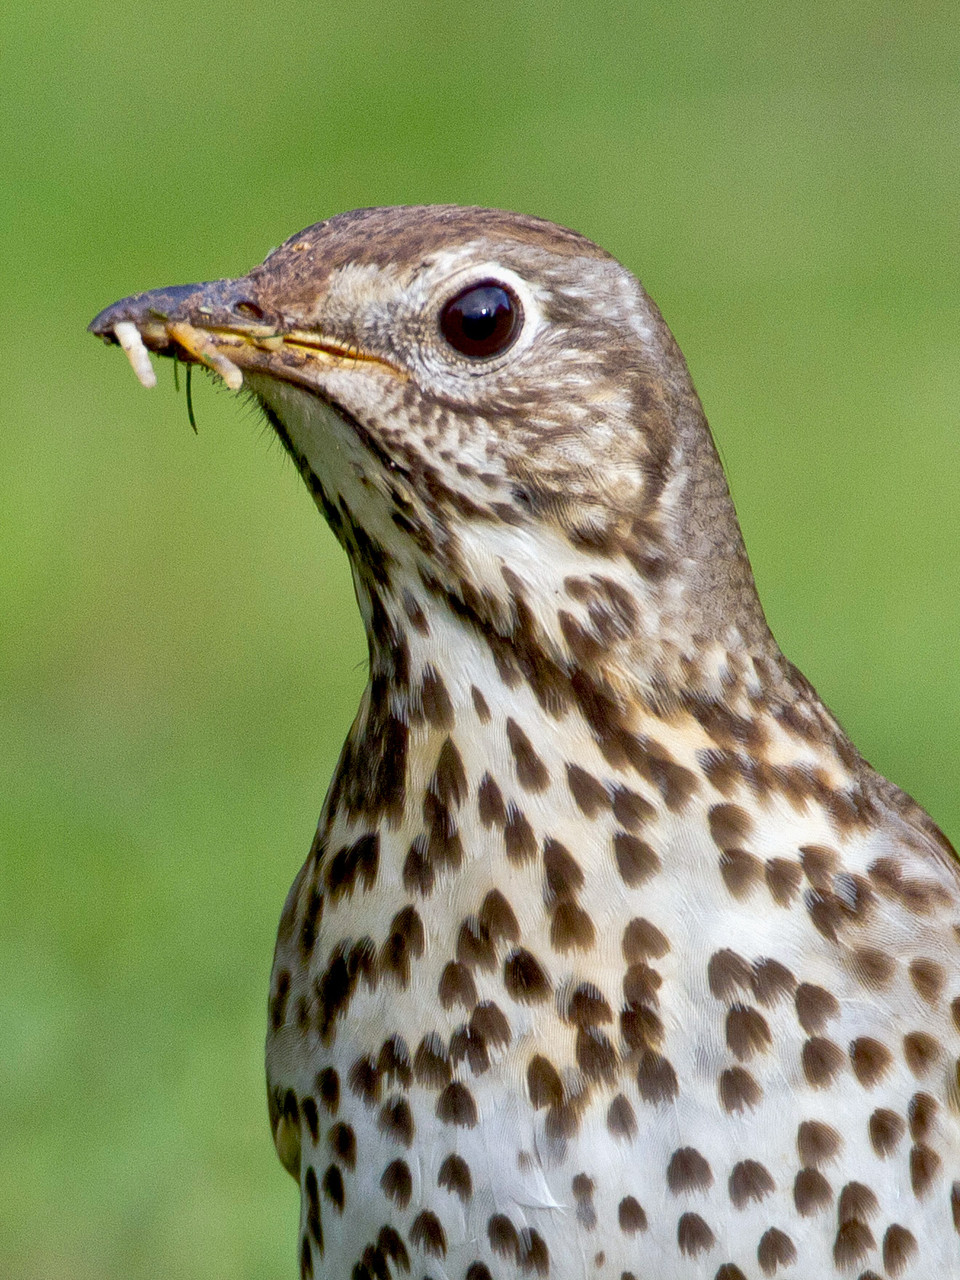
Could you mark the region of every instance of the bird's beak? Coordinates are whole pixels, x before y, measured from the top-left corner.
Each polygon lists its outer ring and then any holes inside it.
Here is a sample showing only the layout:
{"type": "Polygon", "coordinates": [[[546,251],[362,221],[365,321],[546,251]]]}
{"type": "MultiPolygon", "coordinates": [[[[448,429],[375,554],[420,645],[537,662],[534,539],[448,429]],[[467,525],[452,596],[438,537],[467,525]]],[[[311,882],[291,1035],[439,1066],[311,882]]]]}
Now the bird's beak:
{"type": "Polygon", "coordinates": [[[319,371],[338,366],[378,366],[396,376],[403,373],[389,362],[318,331],[299,327],[261,301],[253,281],[247,277],[163,288],[126,297],[99,313],[88,327],[93,334],[122,347],[142,384],[149,387],[157,383],[148,352],[206,366],[221,376],[231,390],[242,387],[244,371],[262,373],[302,385],[317,387],[319,371]]]}

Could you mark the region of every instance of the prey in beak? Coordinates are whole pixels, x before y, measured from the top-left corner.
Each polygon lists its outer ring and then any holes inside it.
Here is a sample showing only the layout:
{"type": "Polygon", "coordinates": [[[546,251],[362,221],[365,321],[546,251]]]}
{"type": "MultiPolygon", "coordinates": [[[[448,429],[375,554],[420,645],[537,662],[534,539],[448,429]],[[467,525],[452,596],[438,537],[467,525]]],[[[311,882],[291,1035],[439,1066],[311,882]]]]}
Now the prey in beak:
{"type": "Polygon", "coordinates": [[[149,353],[175,358],[181,363],[201,365],[219,376],[231,391],[239,391],[243,384],[244,370],[262,372],[296,383],[313,384],[310,371],[320,366],[371,361],[400,372],[396,367],[353,346],[285,322],[281,316],[268,314],[254,299],[247,278],[162,288],[133,295],[117,302],[99,313],[89,326],[90,333],[122,348],[142,386],[150,388],[157,384],[149,353]]]}

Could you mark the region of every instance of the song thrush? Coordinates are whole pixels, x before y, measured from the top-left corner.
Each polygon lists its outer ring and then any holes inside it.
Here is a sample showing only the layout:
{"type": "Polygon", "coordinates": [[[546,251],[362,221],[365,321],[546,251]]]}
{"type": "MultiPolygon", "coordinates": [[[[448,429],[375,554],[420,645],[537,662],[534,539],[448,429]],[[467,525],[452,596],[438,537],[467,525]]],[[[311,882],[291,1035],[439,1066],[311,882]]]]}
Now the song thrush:
{"type": "Polygon", "coordinates": [[[349,557],[369,643],[370,678],[322,812],[315,843],[283,910],[269,1002],[268,1094],[277,1151],[301,1187],[300,1270],[339,1280],[497,1280],[536,1275],[562,1280],[735,1280],[960,1276],[960,879],[953,851],[926,813],[862,759],[806,680],[783,657],[764,620],[721,468],[682,356],[655,306],[628,270],[583,237],[529,216],[447,206],[359,210],[298,233],[244,278],[140,293],[102,312],[91,330],[124,346],[143,380],[152,380],[147,350],[206,365],[257,399],[349,557]]]}

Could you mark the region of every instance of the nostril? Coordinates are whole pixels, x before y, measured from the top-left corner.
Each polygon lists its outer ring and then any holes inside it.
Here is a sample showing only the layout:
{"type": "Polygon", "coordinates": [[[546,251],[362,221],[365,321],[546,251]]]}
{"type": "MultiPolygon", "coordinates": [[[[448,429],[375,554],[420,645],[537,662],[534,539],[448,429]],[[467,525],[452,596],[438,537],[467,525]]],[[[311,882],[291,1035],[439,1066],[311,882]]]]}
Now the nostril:
{"type": "Polygon", "coordinates": [[[263,320],[264,314],[261,308],[254,302],[248,299],[241,299],[234,304],[234,310],[244,316],[251,319],[258,320],[263,320]]]}

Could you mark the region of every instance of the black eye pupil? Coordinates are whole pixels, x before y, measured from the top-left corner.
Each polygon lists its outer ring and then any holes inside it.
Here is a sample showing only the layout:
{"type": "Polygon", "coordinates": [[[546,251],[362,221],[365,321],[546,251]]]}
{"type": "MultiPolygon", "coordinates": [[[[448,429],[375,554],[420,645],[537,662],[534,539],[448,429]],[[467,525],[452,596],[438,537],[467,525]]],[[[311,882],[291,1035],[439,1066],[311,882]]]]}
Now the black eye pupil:
{"type": "Polygon", "coordinates": [[[522,323],[522,312],[519,301],[511,291],[495,281],[485,281],[465,289],[444,305],[440,318],[440,328],[445,339],[455,350],[468,357],[482,359],[501,354],[514,342],[522,323]]]}

